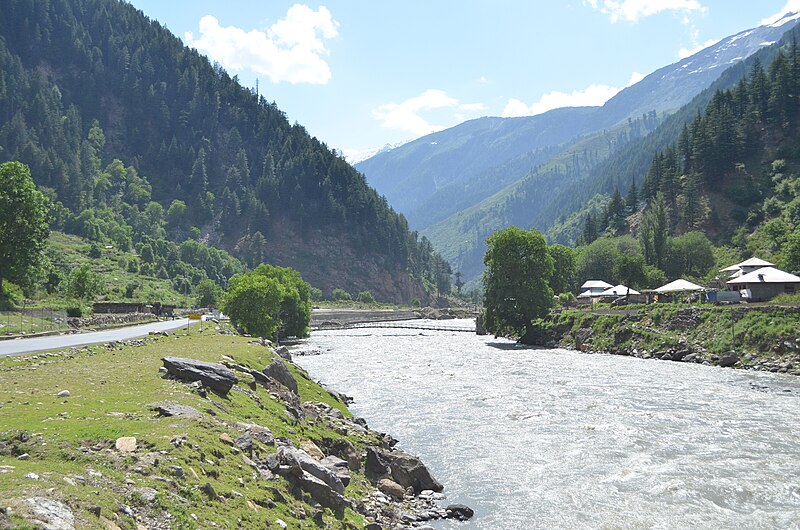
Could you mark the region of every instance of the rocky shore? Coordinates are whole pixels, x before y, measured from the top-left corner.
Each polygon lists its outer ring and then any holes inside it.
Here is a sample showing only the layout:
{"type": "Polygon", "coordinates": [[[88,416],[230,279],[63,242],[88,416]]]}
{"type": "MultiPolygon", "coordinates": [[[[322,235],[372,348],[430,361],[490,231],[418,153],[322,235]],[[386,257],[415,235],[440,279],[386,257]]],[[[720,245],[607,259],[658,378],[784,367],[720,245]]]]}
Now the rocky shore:
{"type": "Polygon", "coordinates": [[[233,336],[224,328],[187,338],[161,334],[138,340],[69,350],[64,352],[2,360],[0,364],[0,382],[16,389],[22,373],[34,390],[15,390],[33,396],[45,389],[31,418],[18,416],[32,403],[0,390],[0,410],[10,421],[0,434],[0,527],[73,528],[269,528],[426,529],[429,521],[441,519],[465,520],[473,516],[472,510],[460,504],[444,504],[443,487],[418,458],[397,448],[395,438],[369,429],[365,420],[352,417],[346,407],[347,397],[320,386],[292,362],[288,350],[265,341],[233,336]],[[46,429],[34,432],[14,427],[56,420],[58,432],[46,429]],[[67,385],[57,379],[63,370],[88,375],[67,385]],[[146,402],[142,409],[126,404],[146,402]]]}
{"type": "Polygon", "coordinates": [[[604,312],[569,311],[553,317],[547,324],[541,341],[542,345],[572,349],[587,353],[605,353],[643,358],[800,375],[800,311],[796,308],[736,308],[732,309],[704,308],[692,306],[661,312],[604,312]]]}

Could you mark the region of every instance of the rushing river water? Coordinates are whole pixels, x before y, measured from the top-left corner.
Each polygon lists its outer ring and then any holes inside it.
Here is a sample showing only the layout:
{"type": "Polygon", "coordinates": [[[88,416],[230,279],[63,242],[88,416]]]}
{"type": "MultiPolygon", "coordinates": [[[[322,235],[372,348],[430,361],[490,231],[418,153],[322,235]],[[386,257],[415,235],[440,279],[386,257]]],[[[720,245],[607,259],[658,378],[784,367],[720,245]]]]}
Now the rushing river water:
{"type": "Polygon", "coordinates": [[[315,332],[303,349],[317,349],[323,354],[295,358],[313,377],[354,398],[353,413],[365,417],[372,428],[395,435],[403,449],[419,455],[445,487],[449,502],[461,502],[475,509],[475,518],[467,523],[437,523],[437,528],[484,529],[570,528],[635,529],[716,528],[800,528],[800,379],[795,377],[607,355],[589,355],[563,350],[522,348],[507,340],[462,333],[384,329],[315,332]]]}

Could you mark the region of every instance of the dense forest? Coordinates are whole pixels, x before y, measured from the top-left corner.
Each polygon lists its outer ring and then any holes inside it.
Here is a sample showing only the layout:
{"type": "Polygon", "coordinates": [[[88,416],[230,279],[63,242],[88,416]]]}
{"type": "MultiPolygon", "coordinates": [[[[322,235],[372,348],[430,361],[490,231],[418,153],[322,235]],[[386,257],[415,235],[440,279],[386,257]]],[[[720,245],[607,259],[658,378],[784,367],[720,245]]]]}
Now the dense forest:
{"type": "MultiPolygon", "coordinates": [[[[0,13],[0,161],[17,160],[29,165],[34,179],[56,205],[53,228],[138,251],[150,272],[199,280],[192,270],[169,270],[170,257],[197,243],[223,248],[251,267],[263,261],[296,267],[312,284],[328,292],[339,286],[351,291],[370,290],[382,299],[408,300],[413,296],[424,296],[423,288],[449,290],[450,267],[424,238],[409,230],[406,220],[391,209],[342,158],[285,116],[274,103],[246,88],[161,26],[128,4],[114,0],[6,0],[0,13]]],[[[239,267],[221,265],[213,279],[224,282],[223,276],[239,267]]]]}
{"type": "MultiPolygon", "coordinates": [[[[603,207],[586,214],[582,232],[578,237],[579,253],[587,264],[599,253],[625,253],[641,257],[650,270],[639,278],[642,285],[681,275],[709,279],[716,271],[715,267],[730,265],[740,257],[755,255],[771,260],[786,270],[800,270],[800,101],[800,50],[794,39],[784,47],[766,68],[756,57],[747,74],[732,89],[714,91],[707,107],[681,129],[677,140],[655,155],[644,178],[638,187],[633,174],[625,196],[617,188],[603,207]]],[[[602,273],[602,269],[586,266],[584,272],[602,273]]]]}

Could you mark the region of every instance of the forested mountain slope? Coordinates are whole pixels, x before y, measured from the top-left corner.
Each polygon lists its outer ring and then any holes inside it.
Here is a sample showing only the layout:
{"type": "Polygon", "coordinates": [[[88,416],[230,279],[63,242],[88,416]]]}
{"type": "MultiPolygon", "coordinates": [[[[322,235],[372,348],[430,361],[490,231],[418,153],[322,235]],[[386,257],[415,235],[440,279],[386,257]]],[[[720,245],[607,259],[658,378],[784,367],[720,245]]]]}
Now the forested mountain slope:
{"type": "Polygon", "coordinates": [[[5,0],[0,11],[0,160],[19,160],[29,165],[36,182],[63,206],[56,217],[56,227],[95,239],[137,245],[169,238],[178,241],[190,236],[227,249],[249,263],[264,261],[297,268],[310,283],[327,291],[339,286],[350,291],[370,290],[381,300],[404,300],[423,295],[422,287],[450,274],[446,263],[408,229],[406,222],[341,158],[298,125],[290,125],[285,115],[262,95],[255,95],[161,26],[126,3],[113,0],[5,0]],[[167,233],[150,230],[173,212],[167,233]]]}
{"type": "MultiPolygon", "coordinates": [[[[734,87],[745,75],[756,59],[767,65],[777,54],[781,46],[787,46],[797,35],[798,31],[796,25],[776,43],[761,49],[748,59],[738,62],[723,72],[715,82],[678,111],[666,117],[661,124],[631,138],[605,132],[595,138],[594,147],[587,148],[596,155],[576,171],[558,170],[561,159],[561,167],[570,167],[571,159],[564,160],[563,154],[474,206],[423,231],[457,270],[471,271],[464,277],[475,278],[482,268],[480,260],[484,250],[483,233],[502,228],[510,224],[547,231],[550,242],[574,243],[587,213],[599,211],[605,199],[596,196],[610,196],[615,189],[625,192],[633,181],[640,184],[655,153],[676,141],[684,125],[705,109],[716,90],[734,87]],[[608,149],[596,141],[601,137],[629,140],[608,142],[608,149]],[[542,174],[542,170],[555,165],[558,174],[542,174]]],[[[591,145],[587,138],[582,145],[591,145]]],[[[786,24],[796,24],[793,19],[786,24]]],[[[648,127],[646,120],[641,126],[648,127]]]]}
{"type": "Polygon", "coordinates": [[[518,118],[481,118],[429,135],[356,164],[357,168],[365,174],[369,183],[388,198],[389,203],[407,216],[412,227],[423,230],[488,198],[514,182],[525,177],[537,167],[562,154],[565,149],[590,133],[606,136],[606,131],[621,126],[628,118],[635,119],[678,109],[717,79],[724,69],[766,45],[778,40],[797,20],[787,17],[777,23],[741,32],[678,62],[660,69],[622,91],[601,107],[561,108],[538,116],[518,118]],[[457,201],[441,199],[459,197],[457,201]]]}

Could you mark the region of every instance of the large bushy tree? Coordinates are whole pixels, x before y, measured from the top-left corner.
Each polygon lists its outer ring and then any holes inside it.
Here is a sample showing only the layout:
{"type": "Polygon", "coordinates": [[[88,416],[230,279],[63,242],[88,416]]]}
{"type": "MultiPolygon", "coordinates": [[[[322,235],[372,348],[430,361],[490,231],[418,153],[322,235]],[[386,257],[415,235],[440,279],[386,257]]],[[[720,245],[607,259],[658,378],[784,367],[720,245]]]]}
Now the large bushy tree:
{"type": "Polygon", "coordinates": [[[553,259],[550,254],[544,237],[535,229],[528,231],[513,226],[495,233],[487,239],[487,250],[484,256],[485,270],[483,280],[485,288],[485,326],[488,331],[498,335],[518,336],[521,342],[530,343],[535,342],[536,328],[533,320],[545,317],[553,302],[553,292],[550,283],[554,268],[553,259]]]}
{"type": "Polygon", "coordinates": [[[2,292],[2,285],[4,278],[19,283],[27,283],[31,270],[40,263],[45,242],[49,234],[49,202],[43,194],[37,190],[27,165],[13,161],[0,164],[0,296],[2,292]]]}

